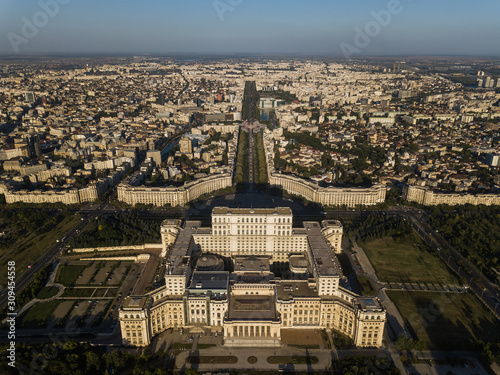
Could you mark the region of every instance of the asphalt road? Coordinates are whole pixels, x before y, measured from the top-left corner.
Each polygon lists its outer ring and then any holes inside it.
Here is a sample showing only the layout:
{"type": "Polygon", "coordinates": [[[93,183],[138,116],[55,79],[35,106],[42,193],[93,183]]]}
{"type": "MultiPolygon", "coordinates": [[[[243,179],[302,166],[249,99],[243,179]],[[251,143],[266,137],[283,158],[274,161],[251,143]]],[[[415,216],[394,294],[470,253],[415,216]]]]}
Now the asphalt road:
{"type": "MultiPolygon", "coordinates": [[[[22,272],[18,272],[16,276],[16,293],[19,293],[25,286],[29,284],[35,275],[39,272],[47,265],[53,262],[65,247],[68,242],[77,232],[85,227],[92,218],[102,215],[107,202],[104,202],[95,209],[87,214],[88,215],[78,222],[63,236],[64,240],[55,243],[39,258],[32,263],[30,268],[27,269],[22,272]]],[[[0,310],[7,303],[7,290],[5,289],[0,297],[0,310]]]]}
{"type": "Polygon", "coordinates": [[[424,221],[422,215],[419,215],[412,211],[403,214],[408,220],[419,236],[435,250],[436,250],[444,262],[457,274],[468,282],[470,288],[488,307],[498,317],[500,317],[500,294],[497,287],[486,278],[478,268],[474,266],[471,262],[455,250],[437,233],[430,227],[428,223],[424,221]]]}

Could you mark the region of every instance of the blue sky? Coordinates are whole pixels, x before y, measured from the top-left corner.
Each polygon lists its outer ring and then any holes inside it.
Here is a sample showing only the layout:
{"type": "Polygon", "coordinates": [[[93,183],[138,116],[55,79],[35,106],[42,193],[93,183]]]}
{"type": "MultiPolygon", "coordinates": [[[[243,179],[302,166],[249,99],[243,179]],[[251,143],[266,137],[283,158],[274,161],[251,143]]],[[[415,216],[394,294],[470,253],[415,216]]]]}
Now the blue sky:
{"type": "Polygon", "coordinates": [[[353,55],[489,55],[500,56],[500,0],[309,0],[114,0],[0,0],[0,54],[25,53],[266,53],[277,53],[342,55],[344,46],[354,47],[353,55]],[[387,25],[377,25],[372,12],[386,12],[391,2],[399,3],[397,15],[393,13],[387,25]],[[42,3],[58,3],[58,9],[44,18],[42,3]],[[362,44],[356,44],[357,29],[366,32],[367,26],[371,34],[362,44]],[[35,29],[25,27],[26,20],[35,24],[35,29]]]}

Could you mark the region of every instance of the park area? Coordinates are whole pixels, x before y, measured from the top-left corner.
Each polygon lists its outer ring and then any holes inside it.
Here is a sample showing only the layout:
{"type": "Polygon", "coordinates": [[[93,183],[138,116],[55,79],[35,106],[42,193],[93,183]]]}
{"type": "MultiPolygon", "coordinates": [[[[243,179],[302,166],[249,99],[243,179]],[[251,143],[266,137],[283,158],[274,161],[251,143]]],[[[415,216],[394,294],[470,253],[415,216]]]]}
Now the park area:
{"type": "Polygon", "coordinates": [[[395,241],[392,237],[385,237],[365,242],[359,243],[368,257],[376,272],[378,279],[383,282],[430,283],[455,284],[457,279],[447,270],[446,265],[442,263],[437,254],[433,254],[427,251],[424,244],[414,239],[406,239],[400,242],[395,241]]]}
{"type": "Polygon", "coordinates": [[[76,261],[60,265],[56,279],[56,283],[60,283],[67,287],[82,286],[119,286],[130,270],[131,266],[131,262],[119,262],[105,261],[83,262],[76,261]]]}
{"type": "Polygon", "coordinates": [[[457,349],[468,349],[471,341],[482,340],[486,342],[498,342],[500,335],[500,327],[495,317],[472,293],[453,294],[445,293],[386,291],[387,295],[396,306],[407,324],[418,340],[424,341],[428,349],[452,350],[457,349]]]}
{"type": "MultiPolygon", "coordinates": [[[[0,247],[2,251],[2,256],[0,260],[0,267],[6,269],[6,265],[8,261],[15,261],[17,271],[20,275],[29,266],[55,244],[57,240],[65,236],[70,229],[80,220],[80,215],[70,215],[62,217],[62,215],[55,215],[55,218],[47,218],[44,225],[31,232],[19,234],[18,238],[15,242],[7,244],[6,248],[0,247]]],[[[7,273],[0,273],[0,285],[4,285],[7,280],[7,273]]],[[[3,222],[0,219],[0,224],[3,222]]]]}
{"type": "MultiPolygon", "coordinates": [[[[136,267],[140,269],[143,265],[122,261],[70,261],[59,265],[55,278],[55,283],[64,285],[64,290],[61,296],[51,301],[43,301],[36,303],[20,315],[19,320],[21,329],[54,329],[75,326],[87,329],[91,329],[111,320],[121,302],[126,295],[131,293],[133,287],[137,282],[136,274],[130,271],[136,267]]],[[[37,297],[41,299],[52,298],[59,290],[55,287],[45,287],[40,292],[37,297]]]]}

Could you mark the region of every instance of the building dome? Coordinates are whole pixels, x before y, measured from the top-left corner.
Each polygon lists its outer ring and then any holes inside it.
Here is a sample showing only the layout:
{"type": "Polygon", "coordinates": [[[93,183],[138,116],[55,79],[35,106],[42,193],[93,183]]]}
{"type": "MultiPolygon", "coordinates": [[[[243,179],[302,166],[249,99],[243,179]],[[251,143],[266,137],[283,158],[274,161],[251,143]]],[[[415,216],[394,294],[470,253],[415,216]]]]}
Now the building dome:
{"type": "Polygon", "coordinates": [[[213,254],[202,254],[196,261],[196,263],[195,270],[200,271],[223,271],[224,269],[224,264],[222,259],[217,256],[213,254]]]}

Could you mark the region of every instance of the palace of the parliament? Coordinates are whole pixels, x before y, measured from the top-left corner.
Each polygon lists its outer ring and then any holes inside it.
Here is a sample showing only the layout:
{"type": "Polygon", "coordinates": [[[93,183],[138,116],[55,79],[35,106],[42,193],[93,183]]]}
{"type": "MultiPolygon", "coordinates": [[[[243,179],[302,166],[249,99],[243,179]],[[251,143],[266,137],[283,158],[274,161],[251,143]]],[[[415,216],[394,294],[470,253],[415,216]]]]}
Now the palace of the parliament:
{"type": "Polygon", "coordinates": [[[216,207],[212,213],[212,227],[202,227],[200,221],[186,221],[182,227],[180,220],[165,220],[161,227],[163,250],[162,255],[166,261],[165,284],[145,295],[128,297],[120,308],[119,315],[123,344],[135,346],[148,346],[153,337],[170,328],[216,331],[223,336],[223,345],[231,347],[273,347],[281,345],[281,331],[287,329],[333,329],[350,337],[358,347],[381,347],[387,312],[378,299],[359,296],[342,286],[342,273],[335,253],[340,253],[343,228],[339,221],[304,222],[302,228],[293,228],[292,223],[293,216],[290,208],[238,208],[216,207]]]}

